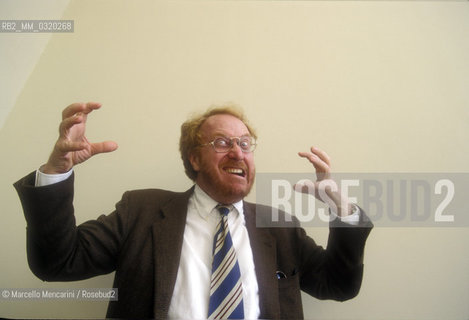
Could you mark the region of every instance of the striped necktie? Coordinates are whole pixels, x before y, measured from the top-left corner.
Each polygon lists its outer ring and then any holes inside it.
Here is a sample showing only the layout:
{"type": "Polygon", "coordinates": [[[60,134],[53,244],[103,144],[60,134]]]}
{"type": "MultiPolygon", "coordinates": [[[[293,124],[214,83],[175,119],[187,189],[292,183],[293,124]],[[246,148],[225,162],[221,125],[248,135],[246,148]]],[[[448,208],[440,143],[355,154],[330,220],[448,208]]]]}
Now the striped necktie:
{"type": "Polygon", "coordinates": [[[230,211],[228,207],[219,206],[217,208],[220,213],[222,218],[217,227],[217,231],[214,238],[213,249],[213,257],[209,306],[208,319],[244,319],[244,313],[242,287],[240,276],[240,270],[228,226],[227,216],[230,211]]]}

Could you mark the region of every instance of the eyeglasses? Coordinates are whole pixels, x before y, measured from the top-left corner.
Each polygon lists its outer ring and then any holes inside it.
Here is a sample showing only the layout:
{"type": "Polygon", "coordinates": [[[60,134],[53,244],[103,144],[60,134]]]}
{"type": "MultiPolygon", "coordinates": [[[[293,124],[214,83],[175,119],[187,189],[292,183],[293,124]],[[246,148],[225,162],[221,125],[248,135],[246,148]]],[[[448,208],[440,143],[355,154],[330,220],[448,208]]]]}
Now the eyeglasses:
{"type": "Polygon", "coordinates": [[[204,146],[211,145],[215,151],[215,152],[220,153],[226,153],[230,151],[234,144],[234,139],[242,151],[245,153],[253,152],[257,146],[255,138],[248,136],[243,136],[241,137],[217,137],[212,141],[208,143],[199,146],[204,146]]]}

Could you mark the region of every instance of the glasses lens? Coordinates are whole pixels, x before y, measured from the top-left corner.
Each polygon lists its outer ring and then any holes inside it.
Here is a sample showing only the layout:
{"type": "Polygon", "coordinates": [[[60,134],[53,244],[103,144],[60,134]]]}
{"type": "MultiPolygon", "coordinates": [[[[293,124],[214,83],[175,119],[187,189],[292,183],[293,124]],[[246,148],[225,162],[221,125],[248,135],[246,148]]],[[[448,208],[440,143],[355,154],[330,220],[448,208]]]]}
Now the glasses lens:
{"type": "Polygon", "coordinates": [[[216,152],[227,152],[232,148],[233,144],[233,143],[237,143],[243,152],[253,152],[256,146],[255,139],[251,137],[247,136],[245,137],[241,137],[239,138],[235,137],[231,138],[223,137],[219,137],[214,140],[212,144],[216,152]]]}
{"type": "Polygon", "coordinates": [[[231,143],[229,139],[221,137],[217,138],[213,141],[213,144],[215,151],[220,152],[224,152],[228,151],[231,147],[231,143]]]}
{"type": "Polygon", "coordinates": [[[241,139],[240,137],[239,144],[240,148],[244,151],[242,152],[248,152],[252,151],[253,141],[254,140],[250,137],[242,137],[241,139]]]}

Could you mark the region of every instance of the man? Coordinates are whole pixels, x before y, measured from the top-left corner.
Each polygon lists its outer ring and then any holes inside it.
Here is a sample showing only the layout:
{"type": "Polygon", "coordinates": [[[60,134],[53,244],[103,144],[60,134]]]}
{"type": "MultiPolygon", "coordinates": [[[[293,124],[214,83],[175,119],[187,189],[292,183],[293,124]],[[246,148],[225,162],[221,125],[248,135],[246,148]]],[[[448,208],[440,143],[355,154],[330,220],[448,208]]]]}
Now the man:
{"type": "MultiPolygon", "coordinates": [[[[344,201],[339,194],[326,190],[332,205],[340,217],[333,222],[326,251],[316,244],[294,221],[279,228],[256,228],[256,219],[268,219],[271,209],[243,201],[253,185],[255,175],[254,154],[256,134],[239,111],[229,107],[213,109],[183,124],[181,128],[180,149],[186,173],[196,184],[184,194],[162,190],[145,190],[126,192],[112,214],[76,226],[73,211],[73,167],[97,154],[116,150],[117,144],[113,142],[90,143],[85,137],[85,125],[88,114],[102,106],[97,103],[76,103],[67,107],[63,112],[59,138],[47,163],[15,184],[22,202],[28,226],[27,231],[28,262],[32,271],[40,278],[47,281],[69,281],[83,279],[115,271],[114,287],[119,289],[119,301],[110,301],[107,318],[261,318],[303,318],[300,289],[320,299],[346,300],[356,296],[361,285],[364,247],[371,225],[357,207],[344,201]],[[222,258],[226,265],[216,267],[217,253],[227,247],[227,255],[222,258]],[[230,294],[221,298],[216,296],[225,284],[232,285],[230,294]],[[347,228],[346,223],[357,224],[347,228]]],[[[323,180],[330,179],[330,161],[326,154],[316,147],[309,152],[298,153],[314,165],[318,178],[313,193],[317,194],[323,180]]],[[[308,188],[298,186],[296,190],[307,192],[308,188]]]]}

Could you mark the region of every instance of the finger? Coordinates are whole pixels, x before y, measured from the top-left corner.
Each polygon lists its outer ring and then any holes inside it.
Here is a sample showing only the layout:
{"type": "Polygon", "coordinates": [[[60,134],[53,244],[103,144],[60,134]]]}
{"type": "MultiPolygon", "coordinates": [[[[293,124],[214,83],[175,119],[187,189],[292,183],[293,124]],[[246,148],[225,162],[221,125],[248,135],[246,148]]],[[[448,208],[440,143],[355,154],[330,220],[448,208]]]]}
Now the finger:
{"type": "Polygon", "coordinates": [[[83,122],[85,121],[84,116],[74,116],[65,119],[62,121],[59,127],[59,130],[60,136],[65,137],[69,131],[73,126],[83,122]]]}
{"type": "Polygon", "coordinates": [[[59,152],[64,153],[64,154],[69,152],[80,151],[85,149],[89,146],[84,142],[75,142],[68,140],[64,139],[60,139],[56,144],[56,148],[59,152]]]}
{"type": "Polygon", "coordinates": [[[96,102],[89,102],[87,103],[74,103],[65,108],[62,113],[62,119],[65,119],[81,113],[87,114],[94,110],[101,108],[101,104],[96,102]]]}
{"type": "Polygon", "coordinates": [[[327,172],[331,170],[330,169],[327,163],[323,161],[320,157],[315,154],[308,152],[299,152],[298,154],[299,156],[307,159],[312,163],[316,170],[317,171],[323,172],[327,172]]]}
{"type": "Polygon", "coordinates": [[[307,158],[313,165],[316,171],[317,181],[330,178],[330,166],[315,154],[308,152],[298,152],[299,156],[302,157],[307,158]]]}
{"type": "Polygon", "coordinates": [[[86,107],[84,111],[85,114],[87,114],[93,111],[93,110],[97,110],[97,109],[101,108],[102,104],[97,102],[88,102],[87,104],[86,102],[86,107]]]}
{"type": "Polygon", "coordinates": [[[82,103],[73,103],[65,108],[62,112],[62,118],[63,120],[70,117],[74,116],[76,114],[84,111],[86,107],[86,104],[82,103]]]}
{"type": "Polygon", "coordinates": [[[312,153],[316,155],[330,167],[331,166],[331,162],[330,158],[327,153],[318,148],[313,146],[310,150],[311,150],[312,153]]]}
{"type": "Polygon", "coordinates": [[[85,107],[85,109],[81,112],[77,113],[76,116],[83,116],[84,121],[86,121],[88,114],[97,109],[101,108],[101,104],[99,103],[92,102],[88,102],[85,107]]]}
{"type": "Polygon", "coordinates": [[[312,181],[308,180],[302,180],[297,183],[293,187],[296,192],[300,192],[302,193],[315,195],[316,189],[315,185],[312,181]]]}
{"type": "Polygon", "coordinates": [[[105,153],[115,151],[118,147],[117,143],[113,141],[104,141],[106,142],[92,143],[91,146],[91,154],[93,155],[101,153],[105,153]]]}

